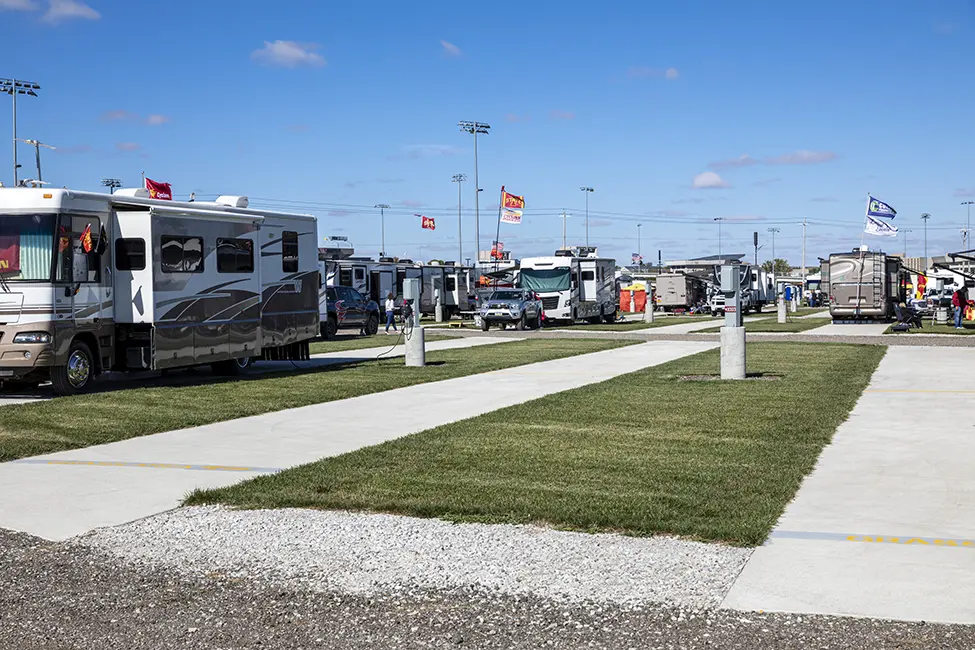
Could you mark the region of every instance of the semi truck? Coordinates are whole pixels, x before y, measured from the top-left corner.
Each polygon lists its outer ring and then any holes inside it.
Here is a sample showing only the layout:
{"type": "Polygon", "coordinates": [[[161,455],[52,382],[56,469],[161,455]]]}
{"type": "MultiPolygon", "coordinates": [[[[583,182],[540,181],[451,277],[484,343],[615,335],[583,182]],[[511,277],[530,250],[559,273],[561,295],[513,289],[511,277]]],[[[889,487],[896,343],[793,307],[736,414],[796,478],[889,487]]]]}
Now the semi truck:
{"type": "Polygon", "coordinates": [[[111,195],[54,188],[0,188],[0,383],[24,389],[49,380],[58,395],[72,395],[89,389],[96,374],[112,371],[151,371],[210,364],[219,373],[238,374],[256,360],[300,360],[309,358],[308,342],[319,333],[317,252],[317,222],[314,216],[249,209],[246,196],[221,196],[214,202],[182,202],[150,198],[146,189],[122,189],[111,195]]]}
{"type": "Polygon", "coordinates": [[[892,318],[895,314],[894,305],[906,301],[906,287],[909,281],[909,272],[903,267],[901,258],[881,252],[866,250],[866,247],[848,252],[831,254],[828,261],[830,308],[830,313],[834,321],[867,319],[884,320],[892,318]]]}
{"type": "Polygon", "coordinates": [[[618,286],[615,275],[616,264],[614,259],[597,257],[595,249],[580,251],[561,249],[552,257],[521,258],[518,279],[518,287],[536,292],[541,298],[545,322],[586,320],[594,323],[602,320],[608,323],[615,322],[618,299],[618,286]]]}

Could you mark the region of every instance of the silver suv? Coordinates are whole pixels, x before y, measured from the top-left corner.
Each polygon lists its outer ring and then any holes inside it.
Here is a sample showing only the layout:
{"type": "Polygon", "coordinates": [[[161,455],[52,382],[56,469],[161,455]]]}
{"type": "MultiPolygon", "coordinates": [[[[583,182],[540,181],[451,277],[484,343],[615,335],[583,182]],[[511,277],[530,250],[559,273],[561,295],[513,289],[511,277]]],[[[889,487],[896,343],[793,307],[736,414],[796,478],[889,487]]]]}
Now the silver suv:
{"type": "Polygon", "coordinates": [[[542,316],[542,304],[534,292],[524,289],[498,289],[493,292],[487,300],[483,301],[479,313],[482,331],[488,331],[492,323],[498,325],[503,329],[509,324],[514,324],[516,329],[523,330],[527,328],[537,329],[541,326],[542,316]]]}

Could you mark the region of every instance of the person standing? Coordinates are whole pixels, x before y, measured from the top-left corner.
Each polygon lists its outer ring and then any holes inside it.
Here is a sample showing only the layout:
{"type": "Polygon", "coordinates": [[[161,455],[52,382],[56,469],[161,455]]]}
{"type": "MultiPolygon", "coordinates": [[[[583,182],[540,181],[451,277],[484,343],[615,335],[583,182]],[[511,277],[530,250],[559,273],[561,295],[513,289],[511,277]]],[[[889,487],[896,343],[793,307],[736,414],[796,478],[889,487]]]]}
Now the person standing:
{"type": "Polygon", "coordinates": [[[964,286],[960,286],[952,295],[952,305],[954,309],[954,323],[955,329],[963,329],[962,322],[965,308],[967,305],[967,298],[964,286]]]}
{"type": "Polygon", "coordinates": [[[388,336],[390,326],[392,326],[394,332],[398,332],[394,318],[395,302],[393,294],[389,292],[385,301],[385,309],[386,321],[385,332],[388,336]]]}

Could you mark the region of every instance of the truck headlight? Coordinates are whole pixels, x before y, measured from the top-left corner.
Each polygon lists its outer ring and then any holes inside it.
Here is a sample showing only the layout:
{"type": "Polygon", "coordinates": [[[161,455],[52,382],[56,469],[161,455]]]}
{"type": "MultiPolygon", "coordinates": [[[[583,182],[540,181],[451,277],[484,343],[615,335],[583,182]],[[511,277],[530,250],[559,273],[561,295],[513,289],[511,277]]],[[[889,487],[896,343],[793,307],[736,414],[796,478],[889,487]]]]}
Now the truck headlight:
{"type": "Polygon", "coordinates": [[[50,343],[51,339],[51,334],[44,332],[23,332],[15,335],[13,342],[15,344],[27,344],[50,343]]]}

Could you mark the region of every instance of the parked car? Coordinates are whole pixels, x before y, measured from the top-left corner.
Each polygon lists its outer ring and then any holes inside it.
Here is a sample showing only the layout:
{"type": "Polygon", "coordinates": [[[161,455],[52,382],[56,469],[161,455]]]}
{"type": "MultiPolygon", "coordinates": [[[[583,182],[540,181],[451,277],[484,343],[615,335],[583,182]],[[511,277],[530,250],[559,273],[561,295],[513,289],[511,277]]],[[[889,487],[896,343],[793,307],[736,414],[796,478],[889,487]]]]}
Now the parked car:
{"type": "Polygon", "coordinates": [[[535,292],[524,289],[497,289],[482,303],[479,312],[482,330],[487,332],[492,323],[498,325],[503,329],[509,324],[514,324],[518,330],[529,328],[538,329],[542,322],[542,304],[535,292]]]}
{"type": "Polygon", "coordinates": [[[947,288],[942,290],[934,289],[930,290],[921,298],[913,298],[909,300],[909,306],[919,313],[931,314],[937,307],[946,307],[950,309],[952,305],[953,288],[947,288]]]}
{"type": "Polygon", "coordinates": [[[333,286],[326,289],[327,310],[327,320],[321,324],[322,337],[326,339],[333,339],[340,329],[354,329],[369,336],[377,334],[380,321],[380,308],[376,302],[364,296],[351,287],[341,286],[333,286]]]}

